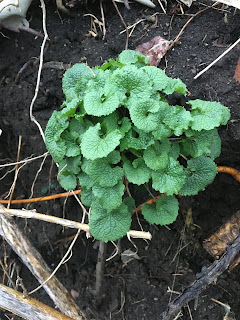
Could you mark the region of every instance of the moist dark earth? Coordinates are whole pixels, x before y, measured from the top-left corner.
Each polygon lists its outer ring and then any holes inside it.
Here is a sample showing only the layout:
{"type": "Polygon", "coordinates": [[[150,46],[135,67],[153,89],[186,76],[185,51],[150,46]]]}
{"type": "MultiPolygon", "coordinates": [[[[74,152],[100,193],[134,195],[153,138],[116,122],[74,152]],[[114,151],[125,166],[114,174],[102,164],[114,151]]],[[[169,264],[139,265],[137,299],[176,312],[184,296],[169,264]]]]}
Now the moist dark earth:
{"type": "MultiPolygon", "coordinates": [[[[169,228],[149,225],[139,216],[143,229],[152,233],[152,241],[134,239],[134,246],[125,236],[120,243],[121,251],[128,249],[138,252],[140,259],[123,264],[120,253],[105,263],[102,303],[98,306],[94,300],[95,272],[98,249],[98,243],[82,234],[75,245],[71,259],[58,270],[57,276],[70,292],[77,291],[76,302],[87,315],[89,319],[157,320],[170,301],[192,283],[203,266],[208,266],[215,260],[203,248],[202,243],[211,233],[215,231],[233,214],[240,209],[239,184],[232,176],[219,173],[213,183],[197,196],[180,199],[180,209],[178,219],[169,228]],[[186,223],[186,213],[192,209],[192,223],[186,223]]],[[[232,7],[218,5],[196,16],[187,26],[176,45],[169,50],[158,67],[165,70],[168,76],[180,78],[186,83],[192,99],[200,99],[220,102],[231,109],[231,119],[227,126],[219,128],[222,141],[222,154],[216,161],[218,165],[231,166],[240,170],[239,156],[240,152],[240,86],[233,78],[240,52],[238,46],[233,49],[213,67],[196,80],[193,79],[195,75],[216,58],[240,37],[240,12],[232,7]]],[[[47,29],[50,40],[44,55],[44,63],[53,62],[45,65],[42,73],[38,96],[33,108],[33,114],[44,129],[49,118],[54,110],[59,108],[64,99],[61,87],[61,79],[65,68],[78,62],[86,62],[90,67],[103,64],[108,58],[116,58],[121,51],[125,49],[126,39],[126,32],[120,34],[125,28],[112,2],[102,2],[106,27],[105,40],[101,31],[97,26],[98,33],[96,37],[88,35],[91,27],[89,13],[101,20],[100,2],[89,3],[72,9],[71,17],[58,10],[55,3],[50,1],[46,3],[47,15],[47,29]]],[[[38,60],[42,39],[24,32],[16,33],[1,28],[0,41],[0,125],[2,132],[0,139],[0,164],[16,162],[19,136],[22,137],[20,161],[32,155],[40,155],[47,151],[37,127],[30,119],[29,109],[35,90],[38,67],[38,60]],[[21,72],[21,68],[30,60],[33,61],[21,72]]],[[[156,0],[156,9],[150,9],[134,2],[130,4],[130,11],[122,3],[117,3],[125,23],[129,26],[139,21],[129,39],[128,48],[132,49],[158,35],[170,40],[174,40],[184,25],[192,15],[212,4],[212,1],[194,2],[190,8],[182,5],[183,12],[176,1],[168,1],[165,15],[156,0]]],[[[216,283],[211,285],[202,292],[195,307],[193,301],[183,308],[178,319],[211,320],[222,320],[227,311],[212,298],[230,306],[235,315],[235,319],[240,319],[239,295],[240,291],[240,269],[238,265],[231,273],[225,272],[218,279],[216,283]]],[[[39,250],[50,267],[54,268],[64,255],[70,243],[68,238],[75,234],[75,230],[69,230],[49,223],[31,220],[26,221],[20,218],[16,221],[35,247],[39,250]]],[[[66,201],[61,199],[27,205],[11,205],[12,208],[33,208],[40,212],[81,222],[81,210],[73,196],[66,201]]],[[[13,198],[30,198],[33,181],[42,162],[42,158],[26,165],[20,170],[13,198]]],[[[56,170],[49,155],[34,185],[33,197],[40,197],[49,185],[54,183],[54,189],[47,194],[59,193],[64,191],[57,182],[56,170]]],[[[11,249],[1,240],[0,260],[7,258],[7,264],[16,263],[25,288],[30,291],[37,286],[37,282],[11,249]]],[[[42,13],[39,1],[33,1],[27,15],[31,28],[42,32],[42,13]]],[[[2,179],[0,185],[0,195],[2,199],[7,193],[14,179],[14,171],[2,179]]],[[[53,307],[55,306],[42,288],[33,297],[53,307]]],[[[151,196],[140,188],[133,193],[139,205],[151,196]]],[[[19,319],[3,310],[0,314],[0,319],[19,319]]],[[[107,257],[111,256],[115,248],[110,242],[107,247],[107,257]]],[[[137,220],[134,216],[132,228],[140,230],[137,220]]],[[[1,178],[7,172],[5,167],[1,172],[1,178]]],[[[12,276],[15,282],[17,274],[16,270],[12,276]]],[[[0,267],[1,282],[4,274],[0,267]]]]}

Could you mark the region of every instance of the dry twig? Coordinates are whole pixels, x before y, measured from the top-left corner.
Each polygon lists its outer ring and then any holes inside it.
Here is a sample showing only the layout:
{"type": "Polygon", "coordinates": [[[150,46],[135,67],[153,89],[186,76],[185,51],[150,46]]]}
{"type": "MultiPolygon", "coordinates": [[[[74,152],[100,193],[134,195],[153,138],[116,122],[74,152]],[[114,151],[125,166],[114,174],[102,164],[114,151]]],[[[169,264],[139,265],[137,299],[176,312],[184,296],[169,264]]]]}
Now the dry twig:
{"type": "Polygon", "coordinates": [[[128,48],[129,35],[128,28],[119,10],[115,0],[112,0],[114,6],[124,26],[126,31],[126,39],[125,50],[129,49],[128,48]]]}
{"type": "Polygon", "coordinates": [[[182,28],[177,36],[173,42],[169,47],[168,50],[170,50],[179,39],[183,32],[187,26],[193,19],[194,18],[201,13],[202,13],[211,8],[212,8],[218,4],[218,3],[219,2],[215,3],[211,6],[205,8],[199,11],[190,18],[185,24],[182,28]]]}
{"type": "Polygon", "coordinates": [[[203,267],[201,274],[197,274],[197,280],[192,284],[178,297],[174,301],[168,305],[167,309],[160,315],[159,320],[170,320],[171,316],[179,312],[182,307],[190,301],[197,298],[201,291],[205,289],[208,285],[217,280],[217,279],[229,266],[232,260],[233,260],[240,250],[240,234],[235,240],[232,245],[228,247],[226,253],[218,260],[214,261],[214,263],[208,267],[203,267]]]}

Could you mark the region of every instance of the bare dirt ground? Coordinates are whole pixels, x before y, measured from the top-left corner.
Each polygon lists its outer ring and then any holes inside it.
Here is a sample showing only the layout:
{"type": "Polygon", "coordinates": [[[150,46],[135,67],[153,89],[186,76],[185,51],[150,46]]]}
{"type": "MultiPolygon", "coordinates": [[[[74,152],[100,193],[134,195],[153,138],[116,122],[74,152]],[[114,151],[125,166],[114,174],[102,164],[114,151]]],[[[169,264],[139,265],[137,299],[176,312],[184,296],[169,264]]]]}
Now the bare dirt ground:
{"type": "MultiPolygon", "coordinates": [[[[202,248],[203,241],[234,213],[240,208],[240,185],[232,177],[219,173],[213,184],[209,186],[197,196],[181,199],[181,208],[177,221],[168,228],[151,226],[140,219],[144,230],[152,232],[152,241],[134,240],[140,259],[123,264],[120,254],[105,263],[104,282],[104,296],[100,307],[94,303],[95,268],[97,259],[97,246],[92,239],[87,239],[83,233],[73,248],[72,258],[59,269],[57,276],[69,291],[74,290],[80,295],[75,297],[77,303],[86,313],[90,319],[156,320],[170,301],[177,297],[177,292],[182,292],[195,278],[195,274],[201,271],[202,266],[207,266],[215,260],[202,248]],[[192,209],[192,223],[187,227],[184,211],[192,209]]],[[[222,141],[222,154],[217,160],[217,164],[230,166],[240,169],[240,87],[233,77],[240,51],[237,46],[207,72],[196,80],[193,79],[196,74],[221,54],[228,46],[236,41],[240,35],[240,12],[231,7],[218,7],[207,10],[194,18],[186,28],[179,41],[166,55],[158,66],[165,70],[168,76],[181,78],[187,85],[192,99],[196,98],[220,102],[231,109],[231,119],[228,125],[220,129],[222,141]]],[[[57,11],[56,4],[47,1],[47,28],[50,40],[48,47],[44,55],[44,62],[56,62],[49,65],[45,64],[42,73],[39,92],[33,111],[43,129],[54,109],[58,109],[64,99],[61,87],[61,79],[64,72],[63,68],[78,62],[87,62],[90,67],[101,64],[109,58],[115,58],[125,48],[126,33],[119,33],[125,29],[119,16],[111,2],[102,2],[106,26],[106,38],[102,40],[103,35],[98,28],[97,37],[87,36],[90,29],[90,17],[83,14],[93,14],[101,21],[100,3],[97,2],[73,9],[73,17],[57,11]]],[[[38,155],[45,153],[46,149],[36,125],[30,121],[29,108],[35,89],[38,64],[33,62],[39,55],[42,40],[24,32],[16,33],[1,29],[4,35],[0,35],[0,127],[3,132],[0,138],[0,164],[16,160],[18,144],[18,137],[22,135],[22,143],[20,155],[21,160],[33,154],[38,155]],[[32,63],[18,76],[20,69],[32,58],[32,63]]],[[[156,0],[157,7],[153,10],[133,2],[129,11],[120,3],[117,4],[126,24],[130,26],[139,21],[129,39],[129,49],[134,49],[138,45],[160,35],[168,39],[174,39],[189,18],[207,5],[211,5],[212,1],[196,1],[190,8],[184,7],[182,13],[176,1],[168,1],[165,15],[156,0]]],[[[179,319],[210,320],[222,320],[226,312],[222,306],[211,300],[212,298],[229,305],[239,320],[240,268],[236,267],[232,272],[221,275],[216,284],[211,285],[200,295],[196,309],[193,302],[183,309],[179,319]]],[[[74,235],[74,231],[40,221],[16,219],[22,229],[33,244],[41,253],[51,268],[55,267],[69,246],[68,237],[74,235]]],[[[28,207],[41,212],[77,221],[81,220],[81,210],[73,197],[66,200],[62,199],[32,204],[28,207]]],[[[7,264],[16,263],[12,278],[16,281],[17,269],[28,292],[37,286],[37,282],[11,249],[1,239],[0,246],[0,257],[2,261],[7,257],[7,264]]],[[[31,187],[42,160],[39,159],[23,167],[20,171],[13,198],[28,198],[31,193],[31,187]]],[[[42,196],[50,181],[55,184],[51,193],[59,193],[63,191],[57,181],[55,168],[49,156],[45,162],[34,187],[33,197],[42,196]]],[[[33,29],[42,31],[42,13],[38,1],[33,1],[27,16],[33,29]]],[[[0,195],[3,197],[9,189],[13,180],[14,171],[0,181],[0,195]]],[[[52,302],[42,288],[33,297],[52,306],[52,302]]],[[[126,237],[120,241],[122,251],[127,249],[136,250],[126,237]]],[[[147,200],[148,194],[139,188],[136,192],[139,204],[147,200]]],[[[1,320],[9,319],[10,313],[2,311],[0,315],[1,320]]],[[[106,256],[110,257],[115,248],[109,243],[106,256]]],[[[138,222],[134,221],[132,226],[139,229],[138,222]]],[[[1,281],[3,281],[3,273],[0,266],[1,281]]],[[[5,175],[6,169],[2,169],[1,176],[5,175]]],[[[11,205],[16,208],[22,208],[22,205],[11,205]]]]}

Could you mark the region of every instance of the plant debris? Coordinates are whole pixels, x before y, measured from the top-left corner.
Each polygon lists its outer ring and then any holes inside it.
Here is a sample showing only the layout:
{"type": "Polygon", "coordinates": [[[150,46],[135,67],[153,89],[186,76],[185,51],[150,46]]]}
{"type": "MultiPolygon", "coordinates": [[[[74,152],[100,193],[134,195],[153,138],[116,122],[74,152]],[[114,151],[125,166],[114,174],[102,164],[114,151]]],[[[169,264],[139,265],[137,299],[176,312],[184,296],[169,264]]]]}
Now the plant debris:
{"type": "Polygon", "coordinates": [[[229,245],[236,239],[239,234],[240,222],[240,210],[238,210],[228,221],[213,234],[210,237],[204,241],[203,246],[206,250],[210,254],[217,259],[224,253],[229,245]]]}
{"type": "Polygon", "coordinates": [[[237,65],[235,71],[234,77],[233,77],[240,85],[240,57],[239,57],[237,65]]]}
{"type": "Polygon", "coordinates": [[[160,36],[157,36],[148,42],[144,43],[141,45],[137,46],[136,51],[138,51],[144,55],[148,57],[151,65],[157,67],[161,60],[168,50],[168,49],[172,42],[165,39],[160,36]]]}

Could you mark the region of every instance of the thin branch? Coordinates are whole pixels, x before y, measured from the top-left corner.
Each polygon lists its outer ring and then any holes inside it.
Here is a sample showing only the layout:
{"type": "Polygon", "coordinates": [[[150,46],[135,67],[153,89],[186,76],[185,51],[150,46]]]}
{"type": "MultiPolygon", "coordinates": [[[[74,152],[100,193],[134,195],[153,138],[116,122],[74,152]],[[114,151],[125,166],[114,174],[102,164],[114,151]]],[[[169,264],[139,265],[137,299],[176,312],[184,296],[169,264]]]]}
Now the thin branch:
{"type": "Polygon", "coordinates": [[[100,304],[102,300],[102,294],[103,288],[102,288],[104,272],[105,259],[106,249],[107,244],[102,241],[99,242],[99,246],[98,257],[96,267],[96,274],[95,293],[95,297],[97,305],[101,305],[100,304]]]}

